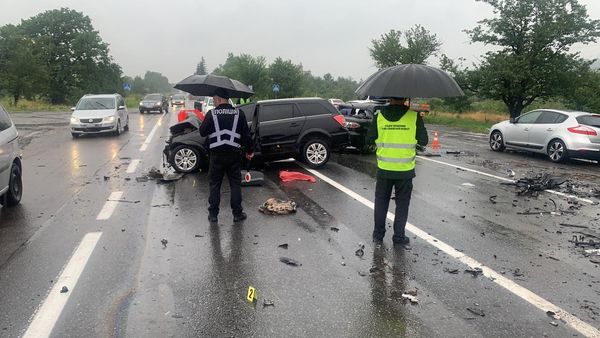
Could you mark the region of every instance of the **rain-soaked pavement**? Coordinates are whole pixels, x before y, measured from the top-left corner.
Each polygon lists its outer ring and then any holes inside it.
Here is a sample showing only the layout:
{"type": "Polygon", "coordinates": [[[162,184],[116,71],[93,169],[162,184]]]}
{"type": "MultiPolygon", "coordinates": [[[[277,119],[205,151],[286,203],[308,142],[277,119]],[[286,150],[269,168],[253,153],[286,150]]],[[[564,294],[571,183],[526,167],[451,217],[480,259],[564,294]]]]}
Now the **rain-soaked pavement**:
{"type": "Polygon", "coordinates": [[[176,114],[158,115],[131,114],[131,130],[119,136],[86,137],[73,140],[66,129],[67,113],[37,114],[35,118],[12,114],[22,136],[25,194],[21,205],[13,209],[0,209],[0,337],[47,336],[57,337],[285,337],[327,336],[354,337],[443,336],[447,337],[598,336],[600,324],[600,254],[589,241],[600,241],[600,209],[590,191],[600,182],[598,164],[586,162],[555,165],[541,157],[518,153],[492,153],[483,136],[430,125],[429,130],[439,131],[442,157],[419,157],[410,214],[411,246],[393,249],[389,233],[383,246],[374,247],[371,241],[375,162],[372,155],[336,154],[325,168],[310,173],[293,161],[273,163],[265,168],[266,183],[261,187],[243,187],[244,203],[249,218],[242,224],[233,224],[229,209],[226,183],[218,226],[207,223],[207,174],[191,174],[169,185],[135,180],[154,166],[160,167],[162,146],[176,114]],[[538,197],[516,195],[514,186],[502,185],[510,169],[519,177],[542,172],[568,176],[571,181],[556,190],[579,195],[575,198],[543,191],[538,197]],[[295,200],[299,208],[295,214],[279,216],[261,214],[257,207],[270,197],[295,200]],[[279,170],[293,170],[315,175],[317,182],[280,183],[279,170]],[[256,287],[257,299],[253,304],[246,300],[248,287],[256,287]],[[298,261],[299,267],[281,263],[282,256],[298,261]],[[360,243],[365,245],[363,257],[355,255],[360,243]],[[462,151],[457,155],[445,153],[449,150],[462,151]]]}

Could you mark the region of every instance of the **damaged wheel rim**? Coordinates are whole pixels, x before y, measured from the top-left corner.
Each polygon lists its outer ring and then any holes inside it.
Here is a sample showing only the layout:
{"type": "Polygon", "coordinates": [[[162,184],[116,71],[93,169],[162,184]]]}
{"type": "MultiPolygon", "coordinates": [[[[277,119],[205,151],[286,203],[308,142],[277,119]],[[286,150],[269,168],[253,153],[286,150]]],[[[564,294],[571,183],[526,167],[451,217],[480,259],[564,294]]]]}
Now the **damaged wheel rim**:
{"type": "Polygon", "coordinates": [[[309,146],[307,150],[307,157],[310,162],[314,164],[319,164],[325,161],[325,160],[327,156],[327,151],[324,145],[320,143],[314,143],[310,145],[309,146]]]}
{"type": "Polygon", "coordinates": [[[197,161],[197,157],[195,153],[190,149],[181,149],[176,153],[175,158],[175,164],[179,169],[186,170],[191,170],[196,165],[197,161]]]}

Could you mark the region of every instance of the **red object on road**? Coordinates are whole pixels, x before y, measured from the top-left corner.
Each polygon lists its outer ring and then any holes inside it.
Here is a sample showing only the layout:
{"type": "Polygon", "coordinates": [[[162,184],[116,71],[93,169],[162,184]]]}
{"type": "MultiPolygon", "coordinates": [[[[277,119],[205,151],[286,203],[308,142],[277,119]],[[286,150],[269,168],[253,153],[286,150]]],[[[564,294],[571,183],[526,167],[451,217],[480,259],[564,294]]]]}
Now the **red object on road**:
{"type": "Polygon", "coordinates": [[[282,181],[283,182],[300,181],[308,181],[312,183],[313,183],[317,182],[315,178],[309,175],[298,172],[288,171],[280,171],[280,172],[279,176],[282,181]]]}
{"type": "Polygon", "coordinates": [[[190,114],[195,114],[198,118],[200,121],[204,121],[205,116],[202,112],[197,109],[181,109],[178,114],[178,122],[181,122],[187,119],[190,114]]]}

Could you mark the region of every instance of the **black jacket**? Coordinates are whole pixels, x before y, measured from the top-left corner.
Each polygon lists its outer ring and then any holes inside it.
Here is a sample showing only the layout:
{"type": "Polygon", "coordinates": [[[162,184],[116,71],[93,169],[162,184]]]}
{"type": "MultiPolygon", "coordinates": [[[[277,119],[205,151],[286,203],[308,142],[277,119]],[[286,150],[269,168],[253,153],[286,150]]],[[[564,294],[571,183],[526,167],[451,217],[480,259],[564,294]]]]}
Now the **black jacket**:
{"type": "MultiPolygon", "coordinates": [[[[218,118],[219,128],[223,130],[226,129],[231,130],[233,126],[234,116],[233,114],[219,114],[213,115],[213,110],[226,109],[235,109],[234,107],[228,104],[222,104],[209,111],[200,127],[199,131],[201,136],[206,137],[215,132],[215,128],[213,120],[215,117],[218,118]]],[[[238,122],[235,132],[240,134],[240,138],[238,141],[245,151],[247,153],[251,153],[254,151],[253,142],[244,112],[238,109],[239,113],[238,122]]],[[[239,152],[239,149],[229,145],[223,145],[210,149],[210,152],[223,153],[239,152]]],[[[208,143],[212,142],[212,138],[208,138],[208,143]]],[[[230,136],[224,136],[228,138],[230,136]]]]}
{"type": "MultiPolygon", "coordinates": [[[[404,106],[384,106],[379,108],[380,111],[387,120],[392,121],[397,121],[403,117],[408,110],[408,107],[404,106]]],[[[410,179],[415,177],[415,171],[413,170],[403,172],[383,170],[384,169],[378,169],[377,178],[392,179],[410,179]]],[[[428,136],[423,119],[419,114],[416,123],[416,134],[417,144],[421,146],[426,146],[428,143],[428,136]]],[[[377,120],[377,115],[375,115],[367,135],[368,142],[375,145],[375,141],[378,137],[377,120]]]]}

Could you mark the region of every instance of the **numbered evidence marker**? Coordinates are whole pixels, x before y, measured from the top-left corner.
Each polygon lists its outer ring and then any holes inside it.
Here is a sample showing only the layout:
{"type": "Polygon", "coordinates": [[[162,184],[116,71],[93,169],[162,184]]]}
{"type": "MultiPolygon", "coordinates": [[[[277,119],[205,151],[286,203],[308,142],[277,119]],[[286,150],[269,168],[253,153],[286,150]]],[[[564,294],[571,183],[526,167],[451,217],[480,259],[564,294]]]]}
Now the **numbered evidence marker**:
{"type": "Polygon", "coordinates": [[[249,286],[247,294],[247,299],[249,302],[253,302],[257,300],[256,291],[255,287],[249,286]]]}

